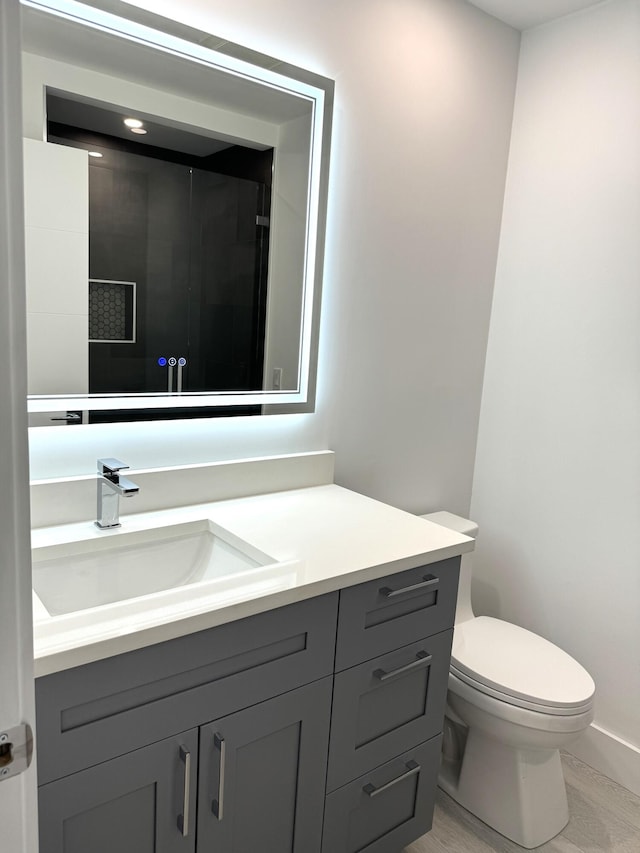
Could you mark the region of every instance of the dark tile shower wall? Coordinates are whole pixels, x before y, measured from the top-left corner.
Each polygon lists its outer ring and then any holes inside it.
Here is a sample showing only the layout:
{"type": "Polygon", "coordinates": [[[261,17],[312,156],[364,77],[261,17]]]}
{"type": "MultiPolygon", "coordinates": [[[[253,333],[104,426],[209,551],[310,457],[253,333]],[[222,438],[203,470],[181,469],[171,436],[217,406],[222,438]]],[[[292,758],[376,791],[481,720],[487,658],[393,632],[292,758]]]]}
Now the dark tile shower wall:
{"type": "MultiPolygon", "coordinates": [[[[145,297],[144,223],[147,206],[147,183],[144,175],[124,171],[116,167],[90,168],[89,197],[90,249],[89,277],[93,279],[136,281],[138,316],[142,313],[145,297]]],[[[144,348],[144,336],[136,332],[138,339],[137,344],[89,344],[90,392],[109,391],[109,371],[99,364],[96,370],[95,355],[99,351],[109,352],[114,360],[113,373],[120,390],[126,392],[142,390],[142,378],[136,382],[136,362],[144,348]]]]}
{"type": "Polygon", "coordinates": [[[193,168],[189,156],[167,151],[167,159],[161,159],[162,149],[150,149],[151,157],[132,152],[131,144],[57,124],[49,141],[92,148],[104,153],[101,159],[90,158],[89,199],[89,279],[136,282],[136,342],[88,343],[90,393],[131,393],[167,391],[168,369],[158,365],[158,358],[184,357],[183,391],[254,390],[262,388],[267,284],[268,227],[257,224],[256,216],[269,216],[270,188],[258,179],[270,173],[273,152],[254,152],[240,148],[202,159],[205,169],[193,168]],[[243,171],[253,179],[238,177],[243,171]],[[223,174],[209,170],[219,167],[223,174]]]}
{"type": "Polygon", "coordinates": [[[183,390],[249,390],[261,387],[263,346],[257,336],[264,333],[263,285],[256,277],[259,267],[261,229],[255,222],[262,191],[257,182],[211,173],[123,152],[109,151],[107,156],[90,167],[90,277],[137,282],[137,339],[135,344],[90,343],[90,389],[93,393],[159,391],[167,390],[167,368],[158,366],[158,357],[186,357],[183,390]]]}
{"type": "Polygon", "coordinates": [[[192,327],[192,335],[197,336],[201,355],[198,381],[202,390],[213,388],[223,390],[262,388],[262,372],[266,292],[261,283],[266,280],[266,269],[261,269],[261,241],[267,244],[268,235],[263,239],[263,226],[256,226],[256,216],[263,213],[264,189],[254,182],[205,172],[194,173],[193,208],[200,226],[193,229],[194,239],[200,244],[194,247],[192,257],[198,261],[198,269],[193,271],[201,286],[194,288],[194,295],[199,293],[199,303],[190,316],[197,318],[192,327]]]}

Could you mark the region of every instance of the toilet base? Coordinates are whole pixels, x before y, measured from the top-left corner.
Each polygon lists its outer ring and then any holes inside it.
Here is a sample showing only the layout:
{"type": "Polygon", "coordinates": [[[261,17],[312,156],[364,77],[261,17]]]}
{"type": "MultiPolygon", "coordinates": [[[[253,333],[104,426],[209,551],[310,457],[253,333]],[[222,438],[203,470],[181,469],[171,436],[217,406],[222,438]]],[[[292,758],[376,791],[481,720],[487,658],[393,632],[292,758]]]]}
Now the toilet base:
{"type": "Polygon", "coordinates": [[[523,847],[529,849],[542,845],[559,833],[567,824],[569,818],[565,784],[558,749],[520,749],[505,745],[471,728],[468,733],[461,762],[443,761],[438,783],[441,788],[463,807],[501,834],[523,847]]]}

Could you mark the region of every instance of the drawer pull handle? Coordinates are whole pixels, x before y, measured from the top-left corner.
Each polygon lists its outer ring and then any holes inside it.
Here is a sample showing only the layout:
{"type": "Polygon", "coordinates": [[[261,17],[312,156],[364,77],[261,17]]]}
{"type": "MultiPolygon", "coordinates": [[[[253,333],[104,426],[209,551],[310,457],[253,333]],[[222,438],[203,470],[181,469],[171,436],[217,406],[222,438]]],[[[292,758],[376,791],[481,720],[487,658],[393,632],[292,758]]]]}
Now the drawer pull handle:
{"type": "Polygon", "coordinates": [[[190,753],[182,744],[180,747],[180,758],[184,765],[183,813],[179,815],[177,821],[178,827],[181,832],[183,837],[187,837],[189,833],[189,815],[190,793],[191,757],[190,753]]]}
{"type": "Polygon", "coordinates": [[[379,680],[383,681],[419,668],[430,666],[433,656],[425,651],[419,651],[416,655],[416,659],[411,662],[391,671],[387,671],[380,669],[374,671],[373,676],[379,680]]]}
{"type": "Polygon", "coordinates": [[[420,765],[413,760],[411,760],[405,763],[406,771],[394,779],[379,787],[374,786],[371,782],[363,787],[363,790],[371,799],[386,791],[398,783],[406,779],[419,773],[421,769],[420,765]]]}
{"type": "Polygon", "coordinates": [[[428,575],[424,577],[422,581],[412,585],[395,590],[385,586],[379,590],[380,594],[386,598],[392,598],[404,594],[431,587],[436,587],[439,583],[439,578],[432,575],[428,575]]]}
{"type": "Polygon", "coordinates": [[[219,750],[220,754],[219,775],[218,798],[213,800],[212,807],[212,811],[220,822],[223,818],[224,796],[225,778],[226,756],[226,743],[223,737],[219,733],[214,733],[214,747],[219,750]]]}

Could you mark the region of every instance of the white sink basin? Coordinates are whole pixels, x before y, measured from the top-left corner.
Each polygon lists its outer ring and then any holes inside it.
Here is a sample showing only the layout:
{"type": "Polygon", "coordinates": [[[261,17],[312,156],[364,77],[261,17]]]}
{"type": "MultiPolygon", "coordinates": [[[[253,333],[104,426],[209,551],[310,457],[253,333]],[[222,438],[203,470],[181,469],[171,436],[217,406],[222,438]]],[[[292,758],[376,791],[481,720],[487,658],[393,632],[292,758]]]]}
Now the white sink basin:
{"type": "Polygon", "coordinates": [[[33,589],[50,616],[60,616],[168,591],[202,583],[202,593],[213,591],[221,585],[227,588],[245,575],[254,576],[255,570],[273,563],[271,558],[205,519],[126,533],[121,530],[93,535],[89,539],[33,548],[33,589]]]}

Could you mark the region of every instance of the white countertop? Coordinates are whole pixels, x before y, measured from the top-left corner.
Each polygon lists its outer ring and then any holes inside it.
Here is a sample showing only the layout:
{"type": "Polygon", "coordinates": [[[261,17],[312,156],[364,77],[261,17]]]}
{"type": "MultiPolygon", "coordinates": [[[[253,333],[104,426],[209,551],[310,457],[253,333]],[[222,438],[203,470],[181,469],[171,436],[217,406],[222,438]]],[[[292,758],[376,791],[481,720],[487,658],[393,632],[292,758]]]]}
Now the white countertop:
{"type": "Polygon", "coordinates": [[[279,563],[265,583],[235,582],[232,591],[207,596],[198,585],[191,594],[188,586],[172,591],[170,603],[166,594],[141,598],[71,614],[51,617],[34,593],[34,638],[35,676],[40,676],[173,638],[386,575],[456,556],[472,550],[475,542],[468,537],[335,485],[325,485],[125,516],[121,529],[101,532],[89,521],[32,530],[33,549],[77,541],[97,540],[192,520],[209,519],[279,563]]]}

